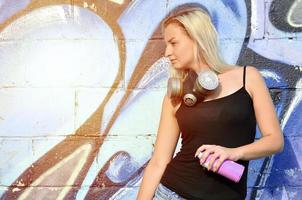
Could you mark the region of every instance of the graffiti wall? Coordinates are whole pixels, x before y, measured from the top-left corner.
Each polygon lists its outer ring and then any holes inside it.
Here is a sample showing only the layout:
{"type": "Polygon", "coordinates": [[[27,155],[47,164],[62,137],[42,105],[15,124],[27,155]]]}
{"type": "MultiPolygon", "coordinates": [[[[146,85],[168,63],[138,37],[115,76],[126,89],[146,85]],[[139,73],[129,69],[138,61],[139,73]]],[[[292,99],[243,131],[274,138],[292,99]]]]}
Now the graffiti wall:
{"type": "MultiPolygon", "coordinates": [[[[283,153],[250,162],[247,199],[299,199],[302,195],[302,22],[302,0],[244,0],[190,0],[64,0],[0,0],[0,199],[135,199],[145,167],[151,157],[159,120],[162,99],[166,91],[167,65],[163,58],[165,45],[160,31],[160,23],[168,12],[184,4],[197,3],[208,9],[220,36],[221,54],[228,63],[242,65],[253,65],[260,70],[270,90],[285,138],[285,147],[283,153]]],[[[260,136],[259,130],[256,139],[260,136]]]]}

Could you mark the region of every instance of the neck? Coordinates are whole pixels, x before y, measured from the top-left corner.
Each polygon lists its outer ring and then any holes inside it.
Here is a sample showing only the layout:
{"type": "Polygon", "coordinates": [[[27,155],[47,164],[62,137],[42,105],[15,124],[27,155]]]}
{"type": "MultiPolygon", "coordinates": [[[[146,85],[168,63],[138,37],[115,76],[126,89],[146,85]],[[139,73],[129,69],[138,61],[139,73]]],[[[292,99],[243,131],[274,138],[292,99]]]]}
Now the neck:
{"type": "Polygon", "coordinates": [[[194,63],[196,64],[192,65],[191,69],[197,73],[204,70],[210,70],[211,69],[206,63],[202,62],[201,63],[197,64],[199,63],[194,63]]]}

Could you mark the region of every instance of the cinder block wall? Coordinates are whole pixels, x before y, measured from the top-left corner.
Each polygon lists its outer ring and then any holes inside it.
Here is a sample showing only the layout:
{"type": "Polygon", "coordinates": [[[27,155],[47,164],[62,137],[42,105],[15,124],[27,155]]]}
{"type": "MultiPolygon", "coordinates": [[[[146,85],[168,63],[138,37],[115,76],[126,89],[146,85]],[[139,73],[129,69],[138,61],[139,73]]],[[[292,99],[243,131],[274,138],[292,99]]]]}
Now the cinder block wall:
{"type": "MultiPolygon", "coordinates": [[[[302,79],[302,15],[302,1],[276,0],[251,1],[231,0],[193,1],[179,0],[175,1],[161,0],[156,1],[146,0],[86,0],[0,0],[0,199],[135,199],[144,169],[151,156],[159,122],[162,99],[166,91],[167,69],[162,57],[165,48],[160,31],[160,23],[167,13],[178,6],[189,3],[199,3],[208,9],[220,36],[221,53],[228,63],[240,65],[252,65],[260,70],[270,90],[285,138],[285,147],[283,153],[250,162],[247,199],[299,199],[302,195],[301,175],[302,131],[302,79]]],[[[258,130],[256,140],[261,135],[258,130]]]]}

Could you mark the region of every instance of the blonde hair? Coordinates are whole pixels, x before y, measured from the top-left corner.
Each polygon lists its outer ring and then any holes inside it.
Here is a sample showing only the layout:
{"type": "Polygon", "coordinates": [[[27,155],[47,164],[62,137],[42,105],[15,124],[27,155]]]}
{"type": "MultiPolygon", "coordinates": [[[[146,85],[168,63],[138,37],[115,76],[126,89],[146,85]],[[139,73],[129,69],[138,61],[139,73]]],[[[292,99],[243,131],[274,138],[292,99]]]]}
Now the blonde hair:
{"type": "MultiPolygon", "coordinates": [[[[194,53],[195,60],[200,63],[203,59],[211,69],[217,73],[221,73],[229,70],[235,67],[225,63],[221,57],[219,53],[218,45],[217,43],[218,39],[217,32],[214,26],[211,21],[209,14],[204,10],[198,7],[191,7],[185,8],[178,11],[171,12],[162,23],[162,33],[169,24],[173,23],[177,24],[182,27],[195,44],[194,53]]],[[[187,73],[186,71],[174,69],[173,67],[170,67],[170,77],[174,77],[184,79],[187,73]]]]}

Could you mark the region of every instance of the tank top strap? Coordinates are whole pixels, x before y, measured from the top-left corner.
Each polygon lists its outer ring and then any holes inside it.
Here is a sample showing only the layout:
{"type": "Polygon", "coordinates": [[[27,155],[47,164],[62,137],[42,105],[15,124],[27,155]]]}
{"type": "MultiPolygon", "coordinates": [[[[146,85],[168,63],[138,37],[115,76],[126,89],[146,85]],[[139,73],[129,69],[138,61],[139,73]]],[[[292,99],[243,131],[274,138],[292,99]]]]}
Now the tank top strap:
{"type": "Polygon", "coordinates": [[[246,71],[246,66],[245,64],[243,71],[243,86],[245,89],[245,85],[246,71]]]}

